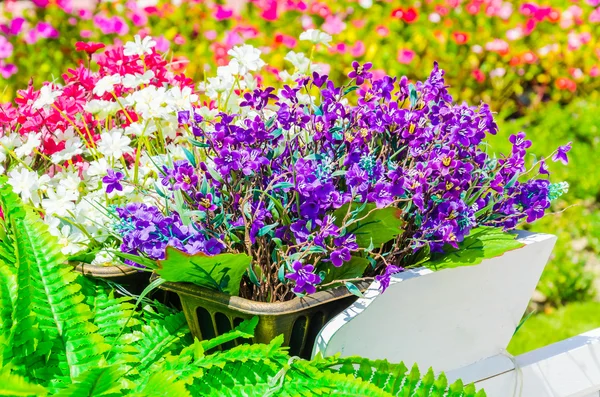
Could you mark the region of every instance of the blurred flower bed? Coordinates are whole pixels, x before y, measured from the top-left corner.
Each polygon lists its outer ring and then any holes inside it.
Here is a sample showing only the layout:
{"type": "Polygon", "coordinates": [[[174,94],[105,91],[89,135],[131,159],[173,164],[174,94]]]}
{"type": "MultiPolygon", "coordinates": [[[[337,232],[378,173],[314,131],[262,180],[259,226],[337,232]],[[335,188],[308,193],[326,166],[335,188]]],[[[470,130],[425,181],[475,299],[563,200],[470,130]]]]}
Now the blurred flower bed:
{"type": "Polygon", "coordinates": [[[259,77],[263,83],[293,78],[286,70],[308,68],[316,62],[336,82],[346,75],[353,60],[370,61],[382,69],[372,70],[375,75],[405,75],[414,80],[426,78],[435,60],[446,70],[446,79],[455,98],[473,103],[484,100],[499,114],[500,134],[491,147],[500,153],[509,135],[525,130],[536,143],[532,150],[538,154],[547,153],[559,142],[574,141],[572,163],[569,168],[555,170],[557,178],[570,181],[571,189],[564,202],[576,205],[566,210],[567,204],[557,204],[555,211],[565,211],[534,224],[533,229],[558,234],[560,239],[553,258],[539,286],[547,306],[591,298],[593,294],[593,274],[599,270],[600,224],[597,208],[600,197],[600,171],[594,168],[599,141],[600,113],[594,92],[600,85],[600,1],[545,0],[542,4],[495,0],[400,2],[367,0],[314,1],[310,0],[260,0],[225,2],[195,0],[181,1],[99,1],[90,8],[79,8],[70,0],[35,0],[24,11],[16,1],[5,1],[2,6],[0,33],[0,77],[3,81],[3,100],[13,100],[17,90],[27,87],[32,75],[34,86],[39,89],[44,81],[59,81],[62,73],[82,61],[86,66],[95,49],[76,42],[123,43],[132,40],[135,34],[154,37],[157,50],[168,53],[166,61],[173,72],[184,72],[195,81],[205,80],[228,62],[227,52],[237,45],[248,43],[260,48],[268,64],[259,77]],[[308,47],[309,57],[300,54],[308,48],[297,39],[301,31],[317,28],[333,36],[329,46],[308,47]]]}
{"type": "Polygon", "coordinates": [[[170,51],[172,59],[195,80],[202,79],[206,71],[227,63],[227,50],[244,42],[257,46],[266,54],[271,66],[265,74],[264,79],[285,78],[279,73],[294,56],[298,35],[304,30],[316,27],[333,36],[330,46],[314,54],[317,61],[331,65],[330,77],[340,79],[348,72],[341,66],[366,59],[384,67],[386,73],[407,76],[416,80],[425,78],[434,60],[446,66],[448,84],[455,88],[458,99],[472,102],[487,101],[495,110],[508,109],[514,111],[537,106],[543,101],[566,102],[579,95],[591,92],[599,86],[600,76],[600,1],[573,2],[561,0],[542,5],[498,0],[451,0],[402,2],[367,0],[318,1],[306,0],[231,0],[223,4],[213,1],[188,0],[100,1],[90,9],[78,9],[73,6],[82,3],[68,0],[34,0],[32,8],[19,12],[15,0],[5,2],[0,40],[0,74],[10,87],[4,95],[13,95],[15,86],[23,86],[34,74],[38,83],[59,76],[60,71],[82,58],[72,50],[76,41],[87,40],[111,43],[116,39],[128,41],[137,33],[154,36],[159,51],[170,51]]]}

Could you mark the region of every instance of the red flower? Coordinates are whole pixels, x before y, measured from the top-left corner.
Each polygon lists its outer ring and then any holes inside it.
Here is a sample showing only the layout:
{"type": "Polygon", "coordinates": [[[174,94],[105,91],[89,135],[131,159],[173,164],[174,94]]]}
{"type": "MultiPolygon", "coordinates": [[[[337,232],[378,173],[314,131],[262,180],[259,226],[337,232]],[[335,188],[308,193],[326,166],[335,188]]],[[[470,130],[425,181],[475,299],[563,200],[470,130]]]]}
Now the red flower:
{"type": "Polygon", "coordinates": [[[453,38],[457,44],[462,45],[467,43],[469,39],[468,33],[462,32],[454,32],[453,34],[453,38]]]}
{"type": "Polygon", "coordinates": [[[105,44],[101,43],[91,42],[77,42],[75,46],[77,52],[78,51],[83,51],[89,54],[90,55],[105,47],[105,44]]]}
{"type": "Polygon", "coordinates": [[[486,77],[484,73],[479,69],[475,69],[472,73],[473,76],[478,83],[482,83],[485,81],[486,77]]]}
{"type": "Polygon", "coordinates": [[[402,19],[404,15],[404,10],[401,8],[397,8],[393,10],[392,9],[391,15],[393,18],[402,19]]]}
{"type": "Polygon", "coordinates": [[[559,90],[567,90],[572,92],[576,91],[576,85],[575,81],[565,77],[561,77],[556,80],[555,85],[559,90]]]}
{"type": "Polygon", "coordinates": [[[416,9],[411,7],[412,8],[407,9],[402,17],[405,22],[410,24],[411,23],[415,22],[418,18],[418,14],[416,9]]]}

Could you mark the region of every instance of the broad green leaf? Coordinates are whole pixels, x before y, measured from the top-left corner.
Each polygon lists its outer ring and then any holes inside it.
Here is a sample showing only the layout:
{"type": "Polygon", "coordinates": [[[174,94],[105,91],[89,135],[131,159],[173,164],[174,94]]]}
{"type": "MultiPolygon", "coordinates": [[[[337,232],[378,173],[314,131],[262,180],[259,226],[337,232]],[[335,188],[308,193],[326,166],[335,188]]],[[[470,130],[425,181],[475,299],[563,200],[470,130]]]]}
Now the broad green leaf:
{"type": "Polygon", "coordinates": [[[328,266],[325,271],[326,275],[322,283],[329,283],[338,280],[357,278],[363,276],[365,269],[369,266],[369,261],[365,258],[357,256],[352,256],[351,261],[345,262],[341,267],[336,267],[328,263],[328,266]]]}
{"type": "MultiPolygon", "coordinates": [[[[347,231],[356,235],[356,241],[360,248],[368,248],[372,243],[375,248],[379,248],[383,244],[388,242],[404,231],[403,230],[404,221],[401,218],[401,209],[390,207],[378,209],[375,204],[371,203],[364,204],[352,203],[352,211],[355,211],[364,205],[364,207],[348,220],[349,225],[347,231]],[[353,223],[351,219],[360,219],[366,218],[353,223]]],[[[335,211],[336,225],[340,227],[348,211],[348,203],[335,211]]]]}
{"type": "Polygon", "coordinates": [[[483,260],[500,256],[506,252],[523,247],[525,245],[516,239],[516,235],[502,231],[502,229],[493,227],[484,226],[473,229],[470,233],[459,245],[459,250],[451,248],[451,252],[446,253],[441,256],[425,262],[423,266],[436,270],[466,266],[476,265],[482,262],[483,260]]]}
{"type": "Polygon", "coordinates": [[[158,261],[158,269],[155,270],[162,278],[170,282],[191,282],[201,286],[211,288],[236,296],[239,294],[240,283],[243,276],[247,270],[250,263],[251,259],[248,255],[241,253],[236,254],[232,253],[228,253],[211,256],[200,253],[191,256],[172,247],[166,247],[166,259],[158,261]]]}

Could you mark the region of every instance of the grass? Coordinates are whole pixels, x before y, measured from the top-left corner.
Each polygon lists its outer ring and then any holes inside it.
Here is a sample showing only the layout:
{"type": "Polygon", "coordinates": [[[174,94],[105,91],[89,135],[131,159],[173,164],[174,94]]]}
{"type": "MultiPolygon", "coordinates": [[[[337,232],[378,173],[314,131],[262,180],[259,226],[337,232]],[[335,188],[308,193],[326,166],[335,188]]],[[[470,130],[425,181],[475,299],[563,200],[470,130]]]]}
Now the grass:
{"type": "Polygon", "coordinates": [[[515,356],[574,336],[593,329],[600,327],[600,302],[579,302],[572,303],[558,309],[551,313],[544,313],[536,314],[527,319],[523,325],[513,337],[509,345],[507,350],[515,356]]]}

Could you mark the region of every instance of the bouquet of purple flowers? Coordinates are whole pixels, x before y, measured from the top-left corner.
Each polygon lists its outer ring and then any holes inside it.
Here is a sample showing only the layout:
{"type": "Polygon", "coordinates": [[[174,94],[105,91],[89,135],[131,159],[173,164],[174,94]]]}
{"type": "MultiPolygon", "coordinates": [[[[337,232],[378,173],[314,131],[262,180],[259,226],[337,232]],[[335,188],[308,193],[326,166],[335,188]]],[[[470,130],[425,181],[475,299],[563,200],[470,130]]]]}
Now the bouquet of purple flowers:
{"type": "MultiPolygon", "coordinates": [[[[511,137],[513,148],[510,155],[495,157],[486,152],[485,138],[498,130],[492,113],[486,103],[476,107],[453,103],[437,63],[427,81],[410,84],[407,79],[387,76],[375,80],[370,72],[372,64],[353,63],[348,85],[336,86],[327,76],[315,73],[277,91],[273,87],[250,89],[241,98],[236,114],[219,112],[209,118],[194,109],[179,112],[179,122],[193,137],[183,147],[186,160],[168,161],[162,166],[156,205],[134,203],[115,209],[115,229],[122,239],[121,251],[126,260],[150,267],[170,281],[189,281],[254,300],[270,302],[283,301],[327,287],[343,285],[359,294],[354,282],[376,278],[385,290],[391,274],[407,268],[430,264],[450,253],[460,252],[467,238],[475,239],[480,244],[495,243],[495,254],[514,248],[515,238],[507,232],[523,221],[531,222],[543,216],[552,201],[566,190],[566,183],[550,184],[545,158],[526,168],[525,153],[531,144],[522,133],[511,137]]],[[[566,164],[570,143],[550,155],[566,164]]]]}

